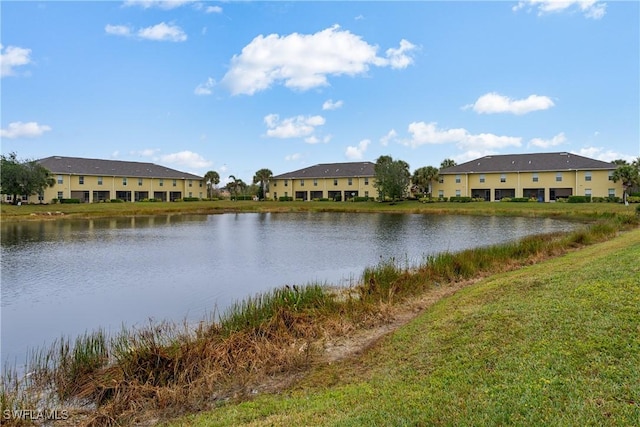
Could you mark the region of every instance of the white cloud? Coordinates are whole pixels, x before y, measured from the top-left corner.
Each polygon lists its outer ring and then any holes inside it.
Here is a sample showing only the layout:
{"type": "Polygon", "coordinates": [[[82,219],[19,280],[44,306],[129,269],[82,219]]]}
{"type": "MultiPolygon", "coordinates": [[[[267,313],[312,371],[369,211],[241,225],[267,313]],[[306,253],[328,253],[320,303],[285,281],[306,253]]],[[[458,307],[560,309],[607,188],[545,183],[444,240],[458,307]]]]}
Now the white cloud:
{"type": "Polygon", "coordinates": [[[310,137],[305,138],[305,142],[310,144],[327,143],[331,140],[332,136],[333,135],[329,135],[322,137],[324,138],[319,138],[314,135],[308,136],[310,137]]]}
{"type": "Polygon", "coordinates": [[[335,110],[341,108],[343,105],[343,100],[334,101],[330,99],[326,101],[325,101],[322,106],[322,110],[335,110]]]}
{"type": "Polygon", "coordinates": [[[518,115],[526,114],[535,111],[549,109],[555,105],[551,99],[547,96],[531,95],[525,99],[515,100],[497,93],[492,92],[481,96],[474,104],[463,106],[464,109],[472,108],[476,112],[480,114],[510,113],[518,115]]]}
{"type": "Polygon", "coordinates": [[[358,160],[362,159],[364,154],[369,146],[371,141],[367,139],[363,139],[365,140],[361,140],[357,146],[348,146],[346,150],[345,155],[348,159],[353,160],[358,160]]]}
{"type": "Polygon", "coordinates": [[[112,35],[123,36],[130,36],[132,35],[132,31],[131,27],[123,25],[113,25],[107,24],[105,27],[105,32],[112,35]]]}
{"type": "Polygon", "coordinates": [[[400,42],[400,46],[398,49],[390,48],[385,52],[389,61],[389,65],[394,69],[400,69],[405,68],[413,63],[413,58],[406,53],[410,52],[417,47],[403,38],[400,42]]]}
{"type": "Polygon", "coordinates": [[[402,141],[402,144],[415,148],[425,144],[439,144],[454,143],[462,149],[471,150],[485,150],[501,148],[512,146],[521,147],[521,137],[500,136],[489,133],[471,134],[464,128],[446,129],[438,129],[437,123],[413,122],[408,127],[408,131],[413,137],[409,140],[402,141]]]}
{"type": "Polygon", "coordinates": [[[14,75],[14,68],[20,66],[26,65],[31,63],[30,53],[31,55],[31,49],[29,49],[13,46],[9,46],[5,49],[1,43],[0,45],[0,68],[1,70],[0,74],[2,77],[14,75]]]}
{"type": "Polygon", "coordinates": [[[564,132],[562,132],[552,137],[554,138],[548,139],[534,138],[530,140],[529,145],[542,148],[547,148],[555,146],[560,145],[566,142],[566,138],[564,132]]]}
{"type": "Polygon", "coordinates": [[[222,13],[223,11],[222,7],[218,6],[207,6],[205,9],[205,13],[222,13]]]}
{"type": "Polygon", "coordinates": [[[160,41],[183,42],[187,40],[187,36],[181,28],[174,25],[161,22],[161,23],[148,27],[139,29],[137,33],[133,27],[122,25],[115,25],[107,24],[105,27],[105,32],[112,35],[126,37],[134,37],[146,40],[160,41]]]}
{"type": "Polygon", "coordinates": [[[187,36],[180,27],[173,25],[169,25],[163,22],[150,27],[143,28],[138,31],[138,37],[149,40],[160,41],[182,42],[187,40],[187,36]]]}
{"type": "Polygon", "coordinates": [[[416,147],[425,144],[441,144],[445,143],[458,142],[463,140],[467,137],[468,133],[464,128],[455,129],[441,130],[437,128],[437,123],[433,122],[428,124],[424,122],[411,122],[408,127],[408,131],[412,135],[412,139],[407,144],[405,141],[405,145],[409,145],[415,148],[416,147]]]}
{"type": "Polygon", "coordinates": [[[610,150],[606,150],[601,147],[586,147],[581,149],[573,153],[583,156],[603,161],[610,162],[614,160],[621,159],[626,160],[629,162],[633,162],[637,157],[630,155],[623,154],[610,150]]]}
{"type": "Polygon", "coordinates": [[[212,94],[212,90],[215,85],[215,80],[212,78],[208,78],[207,81],[199,85],[195,88],[194,93],[197,95],[210,95],[212,94]]]}
{"type": "Polygon", "coordinates": [[[136,6],[144,8],[142,9],[155,8],[159,8],[165,10],[169,10],[177,8],[187,4],[193,3],[196,0],[127,0],[124,2],[124,6],[136,6]]]}
{"type": "Polygon", "coordinates": [[[266,136],[280,138],[293,138],[311,136],[314,132],[316,127],[325,124],[325,119],[321,116],[304,116],[300,115],[281,120],[277,114],[270,114],[264,117],[264,121],[268,128],[266,136]]]}
{"type": "Polygon", "coordinates": [[[296,161],[298,160],[303,156],[299,153],[295,153],[290,155],[285,156],[285,161],[296,161]]]}
{"type": "Polygon", "coordinates": [[[142,149],[144,150],[135,151],[131,151],[129,154],[131,155],[145,157],[151,157],[155,155],[155,154],[161,150],[157,149],[142,149]]]}
{"type": "Polygon", "coordinates": [[[380,142],[382,146],[387,146],[391,140],[396,140],[397,136],[397,131],[396,133],[395,129],[391,129],[386,135],[380,138],[380,142]]]}
{"type": "Polygon", "coordinates": [[[522,9],[527,9],[527,11],[538,10],[538,17],[550,13],[556,13],[579,10],[583,13],[586,18],[595,19],[601,19],[606,13],[607,4],[596,0],[523,0],[511,9],[515,12],[522,9]]]}
{"type": "Polygon", "coordinates": [[[200,155],[196,153],[189,151],[185,150],[180,152],[160,156],[158,160],[164,163],[174,164],[191,168],[202,168],[211,166],[214,163],[205,159],[200,155]]]}
{"type": "Polygon", "coordinates": [[[294,33],[283,36],[277,34],[259,35],[243,48],[241,54],[232,56],[230,69],[221,80],[233,95],[242,94],[250,95],[268,88],[277,83],[282,83],[286,87],[302,91],[321,86],[328,86],[328,76],[348,75],[353,76],[366,73],[370,66],[404,68],[413,62],[410,53],[416,46],[402,39],[399,49],[388,49],[386,58],[377,56],[377,46],[371,45],[349,31],[341,30],[338,24],[313,34],[304,34],[294,33]]]}
{"type": "Polygon", "coordinates": [[[25,123],[21,122],[13,122],[9,124],[7,129],[0,129],[0,137],[5,138],[11,139],[22,138],[29,138],[38,137],[48,131],[52,131],[50,126],[38,124],[37,122],[29,122],[25,123]]]}

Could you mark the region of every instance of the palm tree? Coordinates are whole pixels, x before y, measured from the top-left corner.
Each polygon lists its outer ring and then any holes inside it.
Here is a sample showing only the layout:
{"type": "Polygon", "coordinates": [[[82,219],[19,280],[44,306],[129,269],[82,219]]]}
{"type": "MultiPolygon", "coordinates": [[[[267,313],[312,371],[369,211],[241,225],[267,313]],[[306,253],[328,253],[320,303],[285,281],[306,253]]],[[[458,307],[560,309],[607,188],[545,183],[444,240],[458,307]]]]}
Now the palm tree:
{"type": "Polygon", "coordinates": [[[212,198],[213,196],[213,192],[215,187],[220,181],[220,177],[217,171],[209,171],[204,175],[204,179],[207,186],[207,192],[208,198],[212,198]]]}
{"type": "Polygon", "coordinates": [[[259,181],[262,192],[260,199],[266,198],[266,194],[268,190],[268,186],[269,180],[273,175],[272,171],[266,168],[258,170],[255,174],[253,178],[253,183],[256,185],[259,181]]]}
{"type": "Polygon", "coordinates": [[[441,162],[440,169],[443,169],[451,167],[458,165],[457,164],[453,159],[447,158],[441,162]]]}
{"type": "Polygon", "coordinates": [[[227,186],[231,188],[232,192],[234,198],[237,199],[238,190],[241,190],[244,195],[244,192],[247,187],[246,183],[241,179],[237,178],[233,175],[230,175],[229,178],[232,181],[227,186]]]}
{"type": "Polygon", "coordinates": [[[637,165],[638,161],[637,159],[633,164],[626,164],[618,166],[616,170],[612,173],[612,180],[615,182],[621,181],[623,188],[623,202],[627,203],[627,191],[628,189],[640,184],[640,169],[637,165]]]}
{"type": "Polygon", "coordinates": [[[427,166],[416,169],[412,177],[412,181],[423,193],[427,193],[431,198],[432,190],[432,182],[438,178],[439,174],[439,170],[432,166],[427,166]]]}

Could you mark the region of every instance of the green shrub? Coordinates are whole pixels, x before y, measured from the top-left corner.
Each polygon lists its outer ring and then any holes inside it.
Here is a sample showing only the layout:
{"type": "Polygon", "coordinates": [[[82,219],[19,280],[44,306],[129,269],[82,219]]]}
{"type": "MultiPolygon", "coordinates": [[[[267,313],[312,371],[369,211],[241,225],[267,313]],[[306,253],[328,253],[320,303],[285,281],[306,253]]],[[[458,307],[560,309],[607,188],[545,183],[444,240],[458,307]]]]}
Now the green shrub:
{"type": "Polygon", "coordinates": [[[278,200],[282,202],[283,201],[293,201],[293,198],[290,196],[280,196],[278,200]]]}
{"type": "MultiPolygon", "coordinates": [[[[508,201],[515,202],[529,202],[530,200],[530,198],[526,197],[518,197],[516,198],[510,198],[510,200],[508,201]]],[[[505,201],[503,197],[502,201],[505,201]]]]}
{"type": "Polygon", "coordinates": [[[640,196],[629,196],[627,199],[629,203],[640,203],[640,196]]]}
{"type": "Polygon", "coordinates": [[[455,196],[448,199],[450,200],[448,201],[452,202],[467,203],[472,201],[472,199],[471,197],[461,196],[455,196]]]}
{"type": "Polygon", "coordinates": [[[122,203],[125,201],[121,199],[111,199],[110,202],[113,203],[122,203]]]}
{"type": "Polygon", "coordinates": [[[371,200],[373,199],[369,197],[365,197],[359,196],[357,197],[353,197],[351,200],[354,202],[366,202],[371,200]]]}
{"type": "Polygon", "coordinates": [[[590,196],[585,196],[573,195],[568,197],[568,203],[586,203],[590,202],[591,198],[590,196]]]}
{"type": "Polygon", "coordinates": [[[331,201],[331,199],[327,198],[317,198],[312,200],[315,200],[313,201],[324,202],[331,201]]]}
{"type": "Polygon", "coordinates": [[[636,211],[636,215],[640,217],[640,203],[638,206],[637,204],[635,211],[636,211]]]}
{"type": "Polygon", "coordinates": [[[201,201],[200,200],[200,199],[196,197],[186,197],[182,199],[182,201],[187,202],[201,201]]]}
{"type": "Polygon", "coordinates": [[[79,204],[80,202],[80,200],[76,198],[62,198],[58,201],[62,204],[79,204]]]}

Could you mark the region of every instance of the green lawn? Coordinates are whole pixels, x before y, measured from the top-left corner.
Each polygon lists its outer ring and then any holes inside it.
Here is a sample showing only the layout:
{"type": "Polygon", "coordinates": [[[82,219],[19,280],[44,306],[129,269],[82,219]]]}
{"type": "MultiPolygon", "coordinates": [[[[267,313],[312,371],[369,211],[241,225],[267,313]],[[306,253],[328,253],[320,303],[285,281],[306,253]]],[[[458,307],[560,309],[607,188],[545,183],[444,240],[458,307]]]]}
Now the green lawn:
{"type": "Polygon", "coordinates": [[[292,389],[277,395],[260,395],[248,402],[224,404],[213,411],[180,419],[171,425],[209,426],[316,425],[349,426],[376,425],[392,426],[441,425],[472,426],[488,425],[557,426],[640,426],[640,228],[609,241],[584,248],[566,255],[508,273],[493,276],[440,301],[410,323],[385,338],[359,358],[318,367],[292,389]]]}
{"type": "Polygon", "coordinates": [[[0,215],[3,221],[12,220],[25,220],[75,217],[79,218],[171,214],[208,214],[228,212],[264,212],[327,211],[350,212],[380,212],[452,214],[530,216],[543,216],[581,219],[592,219],[600,215],[623,214],[634,215],[635,205],[625,206],[619,203],[540,203],[488,202],[456,203],[452,202],[423,204],[416,201],[405,201],[396,203],[360,202],[316,202],[228,201],[221,201],[108,203],[37,205],[28,205],[16,206],[4,204],[0,205],[0,215]],[[57,211],[65,215],[54,215],[57,211]]]}

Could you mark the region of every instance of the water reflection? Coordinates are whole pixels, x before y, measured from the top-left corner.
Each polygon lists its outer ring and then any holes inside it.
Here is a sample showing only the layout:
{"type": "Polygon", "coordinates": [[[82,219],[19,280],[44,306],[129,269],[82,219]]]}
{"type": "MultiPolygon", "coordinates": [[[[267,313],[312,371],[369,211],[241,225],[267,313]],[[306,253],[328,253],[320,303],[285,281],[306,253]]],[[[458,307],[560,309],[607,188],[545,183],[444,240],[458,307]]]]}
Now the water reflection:
{"type": "Polygon", "coordinates": [[[282,285],[315,282],[345,285],[357,279],[365,267],[390,258],[409,263],[420,263],[427,255],[447,250],[452,251],[517,239],[528,234],[567,230],[573,225],[548,219],[392,214],[308,213],[257,213],[253,214],[180,215],[82,220],[65,220],[1,224],[2,360],[22,360],[27,347],[39,346],[64,334],[72,336],[101,326],[115,333],[124,323],[128,326],[146,324],[149,319],[198,320],[216,309],[222,310],[235,300],[282,285]]]}

